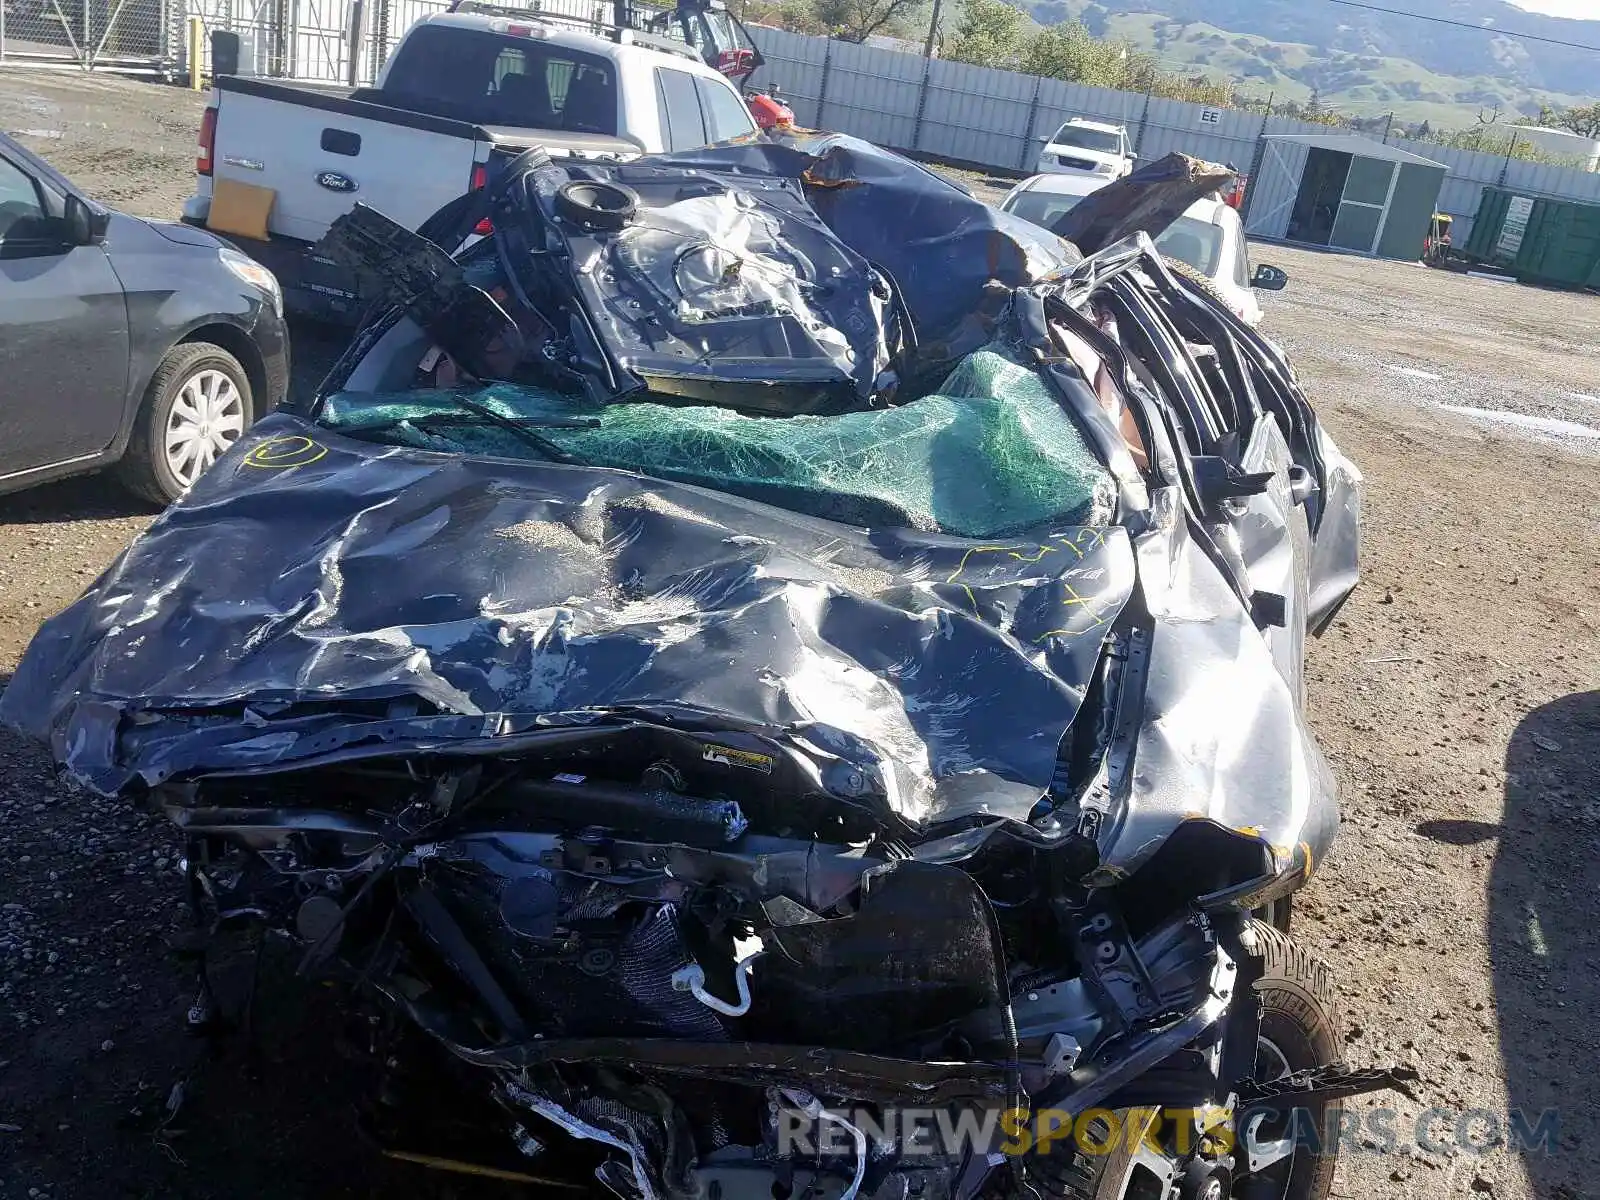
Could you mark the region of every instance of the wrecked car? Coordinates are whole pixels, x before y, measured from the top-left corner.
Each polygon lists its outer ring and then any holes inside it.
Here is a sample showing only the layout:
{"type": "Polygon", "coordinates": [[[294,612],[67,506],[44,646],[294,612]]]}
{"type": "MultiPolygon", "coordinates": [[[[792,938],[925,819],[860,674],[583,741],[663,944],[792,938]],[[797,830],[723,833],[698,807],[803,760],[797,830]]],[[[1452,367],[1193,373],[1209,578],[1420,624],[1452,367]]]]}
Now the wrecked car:
{"type": "MultiPolygon", "coordinates": [[[[341,986],[379,1080],[362,1118],[392,1152],[441,1166],[636,1200],[1325,1197],[1335,1160],[1294,1131],[1397,1076],[1346,1066],[1328,973],[1287,936],[1289,905],[1336,835],[1335,784],[1302,714],[1304,651],[1356,586],[1360,475],[1324,431],[1282,353],[1158,255],[1150,235],[1216,180],[1191,160],[1162,163],[1104,190],[1059,237],[992,209],[909,161],[846,137],[801,135],[616,164],[558,164],[535,152],[413,234],[362,205],[333,227],[322,250],[367,277],[381,300],[318,392],[260,423],[34,640],[0,705],[3,720],[48,742],[64,772],[87,788],[154,806],[177,829],[200,942],[261,928],[294,947],[300,972],[341,986]]],[[[218,1016],[203,957],[192,1023],[218,1016]]]]}

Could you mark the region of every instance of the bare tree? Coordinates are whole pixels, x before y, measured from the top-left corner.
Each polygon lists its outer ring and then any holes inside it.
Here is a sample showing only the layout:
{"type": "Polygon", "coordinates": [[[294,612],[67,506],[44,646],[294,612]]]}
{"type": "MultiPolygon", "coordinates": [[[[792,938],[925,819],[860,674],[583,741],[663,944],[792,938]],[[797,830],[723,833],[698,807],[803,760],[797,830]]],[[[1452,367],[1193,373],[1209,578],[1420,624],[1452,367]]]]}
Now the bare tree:
{"type": "Polygon", "coordinates": [[[1502,108],[1501,104],[1496,104],[1489,115],[1485,116],[1485,111],[1481,106],[1476,117],[1476,127],[1473,131],[1473,149],[1480,151],[1484,149],[1484,138],[1487,130],[1498,123],[1502,114],[1502,108]]]}

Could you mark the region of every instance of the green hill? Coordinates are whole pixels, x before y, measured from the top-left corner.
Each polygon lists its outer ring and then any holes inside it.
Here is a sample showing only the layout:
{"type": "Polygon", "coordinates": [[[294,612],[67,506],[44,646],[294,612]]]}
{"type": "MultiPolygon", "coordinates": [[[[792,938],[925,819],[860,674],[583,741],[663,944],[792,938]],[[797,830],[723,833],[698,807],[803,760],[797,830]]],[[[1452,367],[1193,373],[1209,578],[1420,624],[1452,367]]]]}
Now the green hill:
{"type": "MultiPolygon", "coordinates": [[[[1406,18],[1305,0],[1024,0],[1020,6],[1042,25],[1080,18],[1096,36],[1126,40],[1157,55],[1166,69],[1190,69],[1240,81],[1243,94],[1307,103],[1314,94],[1323,106],[1361,117],[1395,112],[1399,120],[1454,127],[1473,124],[1479,112],[1500,107],[1507,122],[1537,115],[1542,104],[1563,107],[1592,102],[1600,87],[1600,55],[1406,18]]],[[[1561,20],[1524,12],[1498,0],[1408,0],[1408,7],[1501,30],[1514,30],[1600,46],[1600,21],[1561,20]]]]}

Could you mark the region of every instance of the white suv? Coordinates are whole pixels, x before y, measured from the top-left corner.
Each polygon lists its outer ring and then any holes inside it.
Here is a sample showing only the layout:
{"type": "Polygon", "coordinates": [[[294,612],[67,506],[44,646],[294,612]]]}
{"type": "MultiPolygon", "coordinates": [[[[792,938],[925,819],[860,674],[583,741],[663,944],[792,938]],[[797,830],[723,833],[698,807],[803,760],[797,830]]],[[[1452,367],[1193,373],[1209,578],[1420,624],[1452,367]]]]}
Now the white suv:
{"type": "Polygon", "coordinates": [[[1072,174],[1096,176],[1107,181],[1122,178],[1133,171],[1134,159],[1125,126],[1079,118],[1067,120],[1053,136],[1039,139],[1045,143],[1037,161],[1036,172],[1042,174],[1072,174]]]}

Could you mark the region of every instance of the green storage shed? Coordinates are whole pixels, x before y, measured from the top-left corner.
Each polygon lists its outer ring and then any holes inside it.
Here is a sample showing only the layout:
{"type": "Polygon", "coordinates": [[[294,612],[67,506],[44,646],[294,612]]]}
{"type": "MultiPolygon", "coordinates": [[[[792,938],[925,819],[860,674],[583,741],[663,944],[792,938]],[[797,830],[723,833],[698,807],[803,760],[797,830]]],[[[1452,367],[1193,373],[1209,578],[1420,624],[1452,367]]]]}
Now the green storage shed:
{"type": "Polygon", "coordinates": [[[1252,237],[1349,250],[1385,258],[1418,261],[1447,171],[1446,165],[1371,139],[1332,133],[1267,135],[1259,169],[1252,179],[1245,226],[1252,237]]]}

